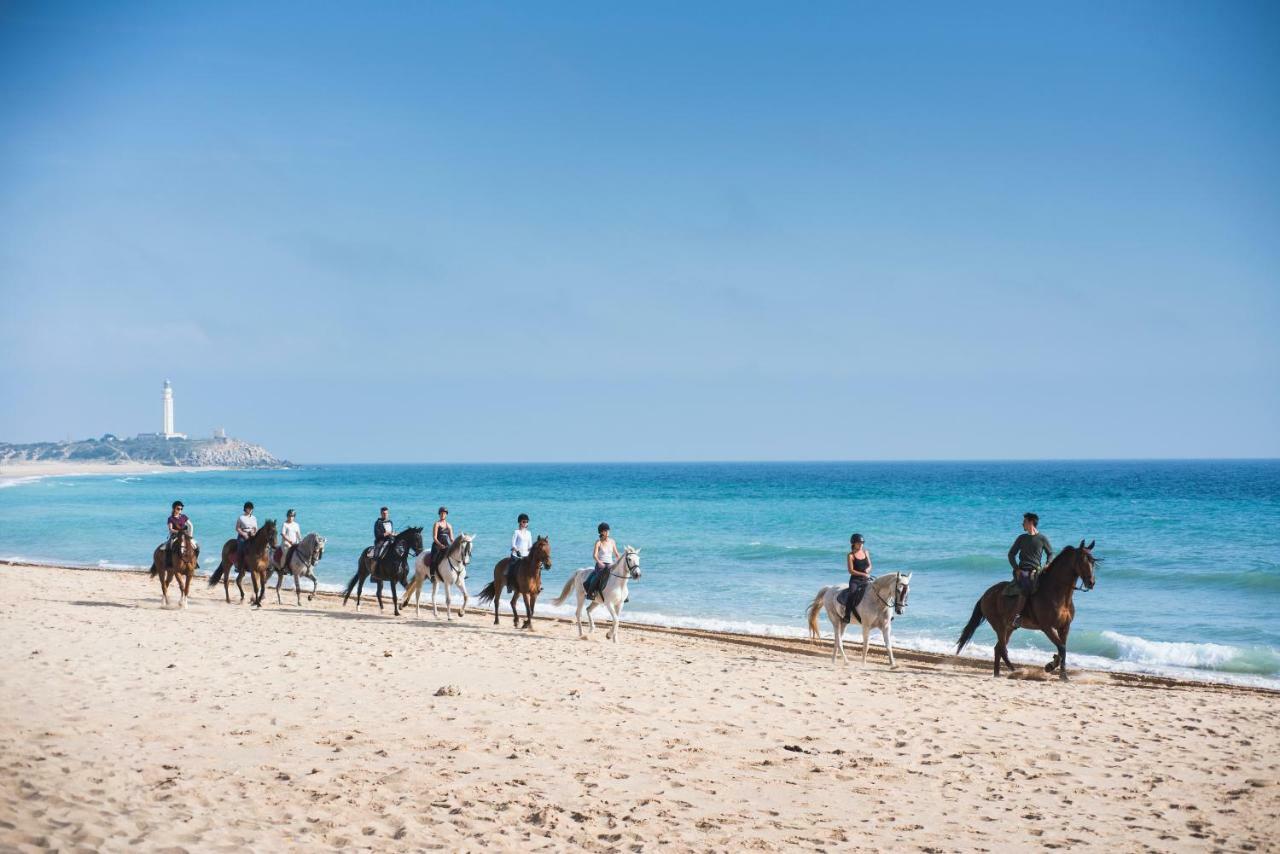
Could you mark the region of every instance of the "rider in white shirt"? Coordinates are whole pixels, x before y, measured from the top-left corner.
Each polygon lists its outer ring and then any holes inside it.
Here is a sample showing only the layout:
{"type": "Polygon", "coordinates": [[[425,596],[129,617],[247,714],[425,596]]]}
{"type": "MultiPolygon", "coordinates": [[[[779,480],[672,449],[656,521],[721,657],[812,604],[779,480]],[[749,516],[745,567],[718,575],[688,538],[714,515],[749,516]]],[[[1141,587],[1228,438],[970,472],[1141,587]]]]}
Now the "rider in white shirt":
{"type": "Polygon", "coordinates": [[[235,526],[237,538],[237,563],[243,563],[248,542],[258,531],[258,523],[253,513],[254,507],[253,502],[245,502],[243,509],[243,513],[238,519],[235,526]]]}
{"type": "Polygon", "coordinates": [[[286,516],[286,520],[281,530],[280,563],[284,566],[288,559],[290,549],[298,545],[301,539],[300,527],[296,520],[296,513],[294,509],[289,509],[286,516]]]}
{"type": "Polygon", "coordinates": [[[518,518],[518,528],[514,531],[511,546],[511,558],[513,563],[528,556],[532,546],[532,535],[528,529],[529,523],[529,518],[527,514],[521,513],[518,518]]]}

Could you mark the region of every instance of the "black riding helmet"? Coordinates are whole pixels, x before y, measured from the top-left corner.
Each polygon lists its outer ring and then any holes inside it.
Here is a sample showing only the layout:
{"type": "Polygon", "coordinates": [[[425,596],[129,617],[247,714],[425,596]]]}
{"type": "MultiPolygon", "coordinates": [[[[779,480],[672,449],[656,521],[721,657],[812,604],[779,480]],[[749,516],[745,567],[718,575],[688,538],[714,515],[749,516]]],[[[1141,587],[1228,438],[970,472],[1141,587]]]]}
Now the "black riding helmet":
{"type": "Polygon", "coordinates": [[[610,527],[608,523],[603,522],[598,525],[598,533],[604,533],[610,531],[610,527]]]}
{"type": "Polygon", "coordinates": [[[519,514],[517,522],[520,523],[525,523],[529,522],[529,516],[524,513],[519,514]]]}
{"type": "Polygon", "coordinates": [[[863,536],[859,533],[854,533],[850,539],[850,545],[854,547],[865,542],[863,536]]]}

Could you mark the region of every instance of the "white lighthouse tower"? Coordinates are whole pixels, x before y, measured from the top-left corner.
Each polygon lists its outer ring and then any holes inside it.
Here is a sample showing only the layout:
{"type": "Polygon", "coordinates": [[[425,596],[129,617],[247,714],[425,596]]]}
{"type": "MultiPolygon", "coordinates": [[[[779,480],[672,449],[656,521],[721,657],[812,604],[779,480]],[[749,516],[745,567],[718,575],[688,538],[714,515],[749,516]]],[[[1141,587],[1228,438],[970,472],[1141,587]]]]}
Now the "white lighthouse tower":
{"type": "Polygon", "coordinates": [[[164,382],[162,398],[163,404],[163,428],[161,434],[165,439],[181,438],[185,439],[186,435],[174,431],[173,396],[171,383],[167,378],[164,382]]]}

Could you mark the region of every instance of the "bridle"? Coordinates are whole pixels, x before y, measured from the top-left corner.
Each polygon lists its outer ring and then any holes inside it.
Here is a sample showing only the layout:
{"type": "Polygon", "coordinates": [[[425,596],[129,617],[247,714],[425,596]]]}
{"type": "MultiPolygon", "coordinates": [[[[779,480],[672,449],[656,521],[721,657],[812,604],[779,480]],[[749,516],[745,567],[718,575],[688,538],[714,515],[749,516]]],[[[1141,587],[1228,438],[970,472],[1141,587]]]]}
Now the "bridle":
{"type": "Polygon", "coordinates": [[[470,562],[472,545],[470,541],[460,538],[458,540],[463,544],[456,549],[452,549],[445,555],[445,562],[449,564],[452,573],[459,578],[463,577],[470,562]],[[463,554],[460,563],[455,563],[453,556],[454,551],[461,551],[463,554]],[[461,571],[458,570],[457,566],[461,566],[461,571]]]}
{"type": "Polygon", "coordinates": [[[906,602],[901,599],[902,586],[900,580],[901,572],[895,572],[894,577],[894,593],[892,602],[887,601],[873,585],[872,590],[880,601],[885,607],[891,607],[896,615],[902,615],[906,606],[906,602]]]}
{"type": "Polygon", "coordinates": [[[638,567],[631,563],[631,558],[636,558],[638,562],[638,555],[634,552],[627,552],[619,562],[625,565],[626,572],[622,574],[613,573],[613,566],[609,567],[608,574],[612,577],[627,579],[631,579],[635,577],[634,572],[638,567]]]}

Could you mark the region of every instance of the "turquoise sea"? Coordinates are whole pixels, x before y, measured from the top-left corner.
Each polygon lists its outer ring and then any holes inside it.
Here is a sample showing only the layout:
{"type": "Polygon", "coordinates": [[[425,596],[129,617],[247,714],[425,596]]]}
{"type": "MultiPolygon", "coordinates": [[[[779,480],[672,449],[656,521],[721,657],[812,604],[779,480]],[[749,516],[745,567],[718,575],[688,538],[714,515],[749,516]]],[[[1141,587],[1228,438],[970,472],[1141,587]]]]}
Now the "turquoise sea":
{"type": "MultiPolygon", "coordinates": [[[[1096,590],[1078,596],[1070,648],[1074,664],[1280,687],[1280,461],[408,465],[310,465],[288,471],[164,472],[151,475],[63,477],[9,481],[0,490],[0,557],[111,567],[143,567],[162,535],[171,500],[183,499],[205,549],[204,570],[216,567],[215,544],[230,536],[242,501],[254,500],[259,519],[283,518],[286,508],[296,508],[304,531],[318,530],[330,544],[318,571],[322,584],[336,588],[349,578],[381,504],[390,505],[396,526],[431,525],[437,505],[448,504],[455,529],[478,535],[469,589],[476,594],[507,549],[518,512],[530,513],[534,532],[552,537],[554,564],[545,588],[556,593],[570,569],[589,565],[597,522],[610,521],[618,543],[642,547],[643,578],[634,585],[627,618],[669,625],[785,635],[804,635],[803,609],[821,585],[845,583],[844,556],[851,532],[864,534],[878,572],[913,571],[910,607],[894,626],[899,646],[949,652],[982,589],[1009,575],[1005,557],[1025,510],[1036,510],[1055,548],[1093,538],[1101,563],[1096,590]]],[[[1015,637],[1015,658],[1044,661],[1044,637],[1021,631],[1015,637]]],[[[984,625],[971,652],[986,657],[993,637],[984,625]]]]}

